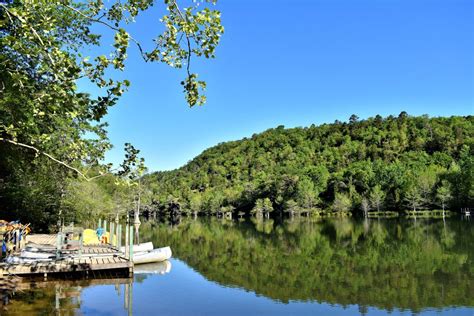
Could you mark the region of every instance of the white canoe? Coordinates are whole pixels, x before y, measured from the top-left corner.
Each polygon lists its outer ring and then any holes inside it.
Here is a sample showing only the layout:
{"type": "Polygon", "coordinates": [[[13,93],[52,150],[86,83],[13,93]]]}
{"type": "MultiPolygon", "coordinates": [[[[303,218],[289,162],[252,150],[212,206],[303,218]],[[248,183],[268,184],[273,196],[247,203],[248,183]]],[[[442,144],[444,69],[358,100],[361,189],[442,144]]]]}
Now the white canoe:
{"type": "Polygon", "coordinates": [[[25,249],[32,252],[55,252],[56,250],[56,246],[47,244],[39,244],[28,242],[26,245],[25,249]]]}
{"type": "Polygon", "coordinates": [[[171,262],[167,260],[166,260],[162,262],[143,264],[139,265],[138,266],[134,268],[134,274],[158,274],[162,275],[166,274],[170,272],[172,267],[171,262]]]}
{"type": "Polygon", "coordinates": [[[26,250],[22,250],[20,254],[21,259],[22,258],[33,259],[46,259],[55,258],[56,256],[57,255],[51,252],[30,251],[26,250]]]}
{"type": "Polygon", "coordinates": [[[16,256],[9,256],[5,258],[4,262],[8,264],[27,264],[39,262],[51,262],[55,259],[49,258],[40,258],[42,259],[34,258],[24,258],[16,256]]]}
{"type": "Polygon", "coordinates": [[[171,248],[169,247],[164,247],[162,248],[158,248],[151,251],[143,252],[134,252],[133,257],[133,263],[136,264],[141,264],[159,262],[167,260],[172,256],[171,248]]]}
{"type": "MultiPolygon", "coordinates": [[[[136,244],[138,245],[133,245],[133,251],[134,253],[139,252],[144,252],[151,251],[155,248],[153,248],[153,243],[151,242],[145,242],[147,243],[136,244]]],[[[121,252],[124,253],[125,251],[125,247],[121,247],[121,252]]]]}

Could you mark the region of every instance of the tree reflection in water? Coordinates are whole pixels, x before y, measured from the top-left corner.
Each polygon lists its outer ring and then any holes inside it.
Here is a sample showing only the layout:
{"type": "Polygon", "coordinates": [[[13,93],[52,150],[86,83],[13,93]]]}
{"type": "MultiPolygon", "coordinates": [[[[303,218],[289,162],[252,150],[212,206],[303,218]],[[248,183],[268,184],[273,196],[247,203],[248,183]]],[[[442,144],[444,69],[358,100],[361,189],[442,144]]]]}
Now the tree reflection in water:
{"type": "Polygon", "coordinates": [[[253,220],[248,223],[213,219],[185,220],[179,225],[171,227],[165,223],[147,222],[142,231],[144,240],[153,240],[155,244],[170,245],[175,256],[185,262],[208,279],[229,287],[239,287],[284,303],[295,300],[322,302],[341,305],[358,304],[362,312],[369,306],[390,310],[397,309],[416,311],[428,308],[439,308],[449,306],[474,306],[473,286],[474,230],[470,222],[453,219],[445,222],[437,220],[380,220],[328,219],[324,220],[296,219],[277,224],[272,220],[253,220]]]}
{"type": "Polygon", "coordinates": [[[36,282],[32,281],[20,281],[16,279],[10,282],[13,286],[3,287],[3,300],[0,306],[0,315],[77,315],[81,308],[81,297],[83,289],[97,285],[102,286],[110,285],[114,287],[117,298],[124,302],[122,310],[125,314],[132,315],[133,290],[134,284],[140,284],[151,275],[160,275],[169,273],[171,269],[171,264],[168,260],[160,263],[144,264],[136,267],[136,273],[134,278],[107,278],[69,281],[65,280],[41,281],[36,282]]]}
{"type": "MultiPolygon", "coordinates": [[[[471,222],[457,219],[437,220],[379,220],[329,219],[321,220],[296,218],[281,223],[275,220],[232,221],[212,218],[192,220],[184,217],[180,223],[144,222],[141,227],[142,240],[152,240],[156,246],[171,245],[174,257],[186,263],[176,260],[178,269],[160,281],[144,273],[167,274],[170,266],[137,266],[133,284],[130,279],[95,280],[37,283],[31,288],[19,289],[6,307],[9,315],[42,314],[71,315],[79,313],[112,313],[131,314],[133,297],[133,309],[146,313],[159,307],[166,311],[192,313],[199,306],[204,310],[216,311],[215,306],[209,307],[206,302],[194,301],[191,305],[175,304],[182,299],[168,293],[179,293],[188,298],[195,296],[205,300],[207,296],[196,292],[214,287],[213,295],[221,295],[225,302],[233,302],[225,295],[236,295],[238,292],[210,286],[200,275],[225,287],[237,287],[271,299],[273,303],[315,302],[350,308],[357,304],[360,314],[368,313],[373,308],[389,311],[408,310],[415,313],[433,308],[454,311],[458,307],[473,307],[474,246],[474,230],[471,222]],[[99,286],[97,291],[83,289],[95,284],[101,285],[114,284],[118,300],[104,305],[102,295],[109,295],[108,300],[113,300],[113,286],[99,286]],[[189,276],[191,268],[198,272],[199,278],[189,276]],[[160,306],[156,307],[157,298],[161,299],[160,306]]],[[[240,296],[240,303],[252,302],[252,295],[240,296]]],[[[225,311],[229,306],[224,304],[219,311],[225,311]]],[[[285,310],[281,304],[274,311],[285,310]]]]}

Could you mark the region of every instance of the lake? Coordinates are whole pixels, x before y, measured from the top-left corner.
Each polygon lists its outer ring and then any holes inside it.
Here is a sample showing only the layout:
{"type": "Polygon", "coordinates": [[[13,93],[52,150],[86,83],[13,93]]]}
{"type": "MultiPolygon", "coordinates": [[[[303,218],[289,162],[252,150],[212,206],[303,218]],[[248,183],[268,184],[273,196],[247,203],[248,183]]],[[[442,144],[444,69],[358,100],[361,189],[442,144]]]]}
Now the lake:
{"type": "Polygon", "coordinates": [[[456,217],[445,219],[417,219],[314,219],[233,221],[208,218],[194,220],[184,219],[178,224],[144,222],[141,227],[141,241],[152,240],[156,246],[171,245],[174,259],[164,263],[138,266],[133,279],[64,281],[54,281],[26,284],[11,297],[1,314],[10,315],[73,315],[77,314],[94,315],[345,315],[474,315],[474,227],[468,219],[456,217]]]}

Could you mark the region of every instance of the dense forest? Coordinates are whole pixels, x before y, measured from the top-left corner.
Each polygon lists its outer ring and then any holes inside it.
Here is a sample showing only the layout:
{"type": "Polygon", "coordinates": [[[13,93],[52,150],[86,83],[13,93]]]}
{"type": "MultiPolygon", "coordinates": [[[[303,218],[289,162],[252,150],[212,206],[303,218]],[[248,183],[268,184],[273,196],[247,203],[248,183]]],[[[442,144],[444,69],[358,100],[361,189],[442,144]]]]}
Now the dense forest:
{"type": "Polygon", "coordinates": [[[474,116],[430,118],[426,116],[413,117],[402,111],[397,117],[391,116],[384,118],[378,116],[363,120],[352,114],[348,122],[337,122],[304,128],[285,129],[283,125],[241,140],[223,143],[206,150],[183,167],[174,171],[154,173],[146,178],[152,199],[161,210],[178,209],[185,212],[221,214],[231,212],[269,216],[270,212],[279,213],[302,214],[336,212],[394,211],[449,208],[453,210],[474,205],[474,116]]]}
{"type": "MultiPolygon", "coordinates": [[[[123,185],[116,174],[104,174],[92,181],[88,181],[45,157],[34,157],[36,153],[0,142],[0,217],[11,220],[17,219],[32,223],[36,230],[53,230],[59,221],[68,222],[73,221],[93,226],[98,218],[121,216],[138,208],[143,215],[149,213],[230,216],[228,215],[266,217],[301,215],[341,215],[353,213],[362,215],[371,211],[393,211],[446,209],[457,211],[462,207],[472,207],[474,203],[474,116],[430,118],[426,116],[412,117],[403,112],[397,117],[375,117],[360,121],[354,114],[349,121],[302,128],[285,129],[282,125],[242,140],[223,143],[208,149],[180,169],[141,176],[136,172],[143,160],[137,161],[137,150],[128,148],[129,157],[134,157],[127,174],[135,179],[131,185],[123,185]]],[[[97,174],[92,166],[87,174],[97,174]]]]}

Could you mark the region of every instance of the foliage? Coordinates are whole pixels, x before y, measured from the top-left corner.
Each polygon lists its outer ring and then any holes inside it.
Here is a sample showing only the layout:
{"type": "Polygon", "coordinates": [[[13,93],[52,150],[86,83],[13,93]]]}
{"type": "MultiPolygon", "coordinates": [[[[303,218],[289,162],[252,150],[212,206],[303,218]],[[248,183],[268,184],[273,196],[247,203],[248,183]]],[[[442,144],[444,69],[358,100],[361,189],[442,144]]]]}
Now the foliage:
{"type": "Polygon", "coordinates": [[[174,171],[160,172],[148,175],[158,209],[167,212],[166,205],[159,202],[168,194],[178,195],[183,202],[200,195],[202,200],[213,200],[213,208],[230,205],[235,207],[236,212],[249,212],[257,205],[257,201],[268,198],[277,214],[283,212],[298,214],[315,211],[319,208],[345,210],[383,209],[393,211],[401,211],[420,207],[431,208],[437,207],[438,201],[437,192],[440,187],[449,184],[452,198],[446,199],[447,206],[452,209],[473,204],[474,192],[474,116],[460,116],[431,118],[427,116],[413,117],[403,112],[397,117],[390,116],[385,119],[379,116],[363,120],[353,117],[349,123],[338,122],[303,128],[286,129],[280,126],[238,141],[227,142],[208,149],[184,166],[174,171]],[[217,200],[213,199],[214,194],[223,196],[217,200]]]}
{"type": "Polygon", "coordinates": [[[372,190],[372,191],[370,194],[370,200],[372,204],[373,207],[379,211],[380,211],[380,207],[382,206],[384,198],[385,198],[385,193],[381,190],[381,186],[380,185],[376,185],[372,190]]]}
{"type": "Polygon", "coordinates": [[[446,180],[442,180],[442,181],[436,192],[436,197],[440,204],[440,205],[444,211],[445,207],[445,206],[449,201],[452,197],[451,192],[451,188],[450,183],[446,180]]]}
{"type": "Polygon", "coordinates": [[[347,212],[350,210],[351,206],[351,201],[347,194],[343,193],[336,193],[335,196],[332,207],[333,211],[338,212],[347,212]]]}
{"type": "Polygon", "coordinates": [[[415,212],[420,206],[422,206],[425,201],[422,196],[420,191],[422,191],[416,185],[412,185],[407,191],[405,195],[405,200],[408,204],[408,206],[412,208],[415,212]]]}
{"type": "Polygon", "coordinates": [[[255,206],[252,208],[251,213],[258,217],[262,217],[264,215],[268,216],[273,210],[272,202],[271,202],[269,198],[266,198],[262,199],[257,199],[255,203],[255,206]]]}
{"type": "Polygon", "coordinates": [[[66,214],[62,214],[67,225],[71,221],[78,223],[90,224],[87,226],[92,228],[98,217],[102,216],[112,214],[115,209],[115,204],[117,201],[113,199],[111,195],[108,195],[104,188],[96,182],[90,182],[70,179],[66,187],[66,193],[62,201],[61,209],[66,214]]]}
{"type": "Polygon", "coordinates": [[[368,213],[371,208],[370,204],[367,198],[364,197],[361,202],[361,209],[363,212],[365,217],[368,213]]]}
{"type": "MultiPolygon", "coordinates": [[[[151,49],[136,40],[127,30],[143,11],[149,10],[157,1],[110,1],[105,3],[101,0],[75,1],[24,1],[16,0],[11,3],[0,1],[0,146],[2,165],[0,179],[3,184],[0,193],[2,204],[0,214],[9,218],[13,216],[27,218],[26,205],[30,193],[53,190],[56,201],[48,206],[36,205],[38,218],[35,222],[43,222],[42,227],[52,219],[48,214],[59,213],[58,208],[66,186],[71,186],[70,178],[80,177],[88,181],[113,171],[110,165],[102,165],[104,154],[111,146],[107,138],[107,124],[102,121],[108,111],[128,89],[131,83],[126,79],[114,79],[125,67],[129,46],[133,45],[139,52],[144,61],[164,63],[175,68],[185,68],[186,76],[182,83],[187,103],[191,106],[205,103],[205,97],[202,92],[206,85],[191,71],[190,64],[193,57],[213,58],[223,30],[219,11],[212,8],[217,1],[204,0],[194,1],[187,7],[180,7],[176,0],[166,0],[162,6],[167,12],[156,27],[163,30],[154,40],[151,49]],[[87,93],[79,90],[77,84],[79,80],[96,86],[100,92],[98,97],[92,97],[87,93]],[[28,170],[28,175],[36,179],[52,177],[46,181],[34,181],[34,188],[18,181],[29,181],[16,170],[28,170]],[[111,42],[111,52],[103,50],[111,42]],[[14,158],[21,162],[21,166],[12,160],[14,158]]],[[[138,152],[130,144],[126,144],[127,155],[117,179],[137,180],[141,168],[135,159],[138,152]],[[127,174],[130,170],[129,165],[137,174],[127,174]]],[[[76,184],[87,192],[94,184],[76,184]]]]}

